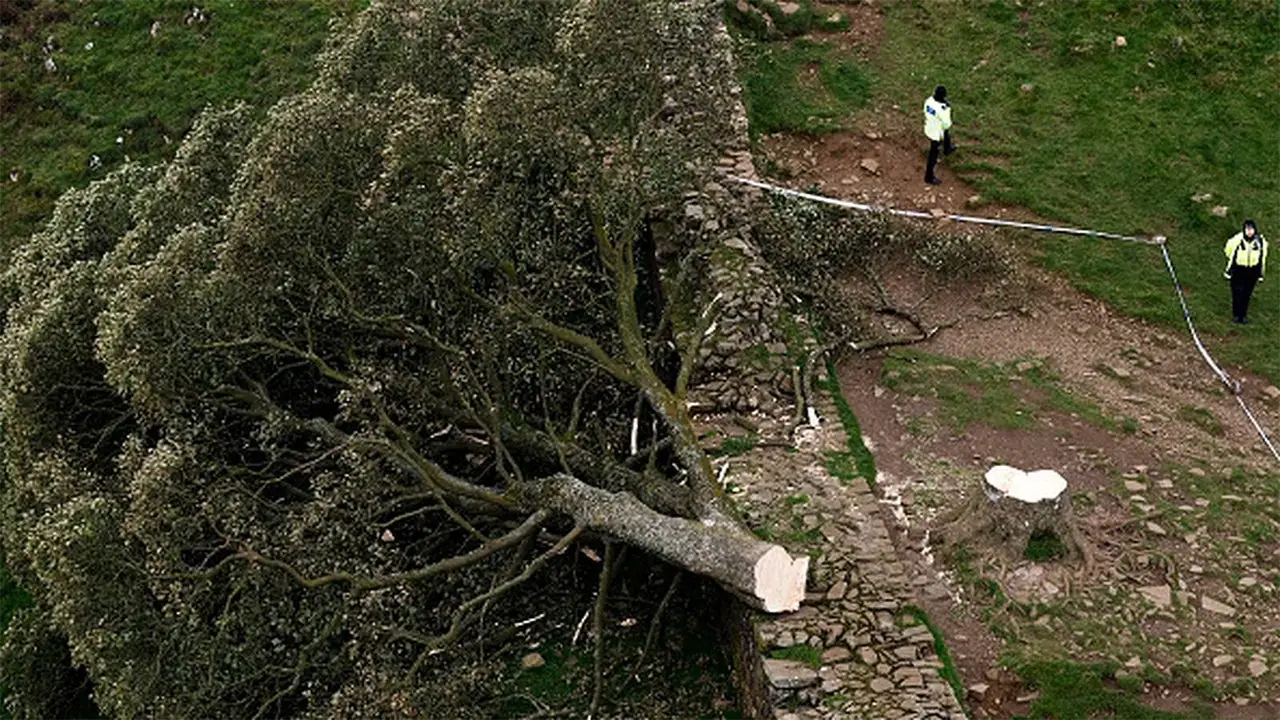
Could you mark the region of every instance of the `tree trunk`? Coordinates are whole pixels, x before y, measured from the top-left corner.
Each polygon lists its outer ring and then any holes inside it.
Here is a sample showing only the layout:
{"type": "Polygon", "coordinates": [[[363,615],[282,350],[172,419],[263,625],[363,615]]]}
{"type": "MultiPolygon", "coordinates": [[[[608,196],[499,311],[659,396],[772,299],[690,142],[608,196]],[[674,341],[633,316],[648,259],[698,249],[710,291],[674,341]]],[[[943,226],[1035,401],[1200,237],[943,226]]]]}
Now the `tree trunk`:
{"type": "Polygon", "coordinates": [[[792,558],[782,546],[761,541],[728,519],[692,520],[660,514],[642,503],[629,493],[609,493],[562,473],[534,483],[526,493],[529,506],[562,512],[587,525],[590,529],[659,556],[678,567],[713,579],[751,604],[768,612],[796,611],[804,597],[808,557],[792,558]]]}
{"type": "Polygon", "coordinates": [[[942,545],[955,545],[968,542],[1003,553],[1015,560],[1021,558],[1033,536],[1050,533],[1060,541],[1065,552],[1072,557],[1081,554],[1078,533],[1071,510],[1070,497],[1066,490],[1066,481],[1055,472],[1042,470],[1029,473],[1007,466],[996,466],[987,472],[981,484],[981,493],[975,493],[969,502],[943,520],[942,527],[934,534],[942,545]]]}

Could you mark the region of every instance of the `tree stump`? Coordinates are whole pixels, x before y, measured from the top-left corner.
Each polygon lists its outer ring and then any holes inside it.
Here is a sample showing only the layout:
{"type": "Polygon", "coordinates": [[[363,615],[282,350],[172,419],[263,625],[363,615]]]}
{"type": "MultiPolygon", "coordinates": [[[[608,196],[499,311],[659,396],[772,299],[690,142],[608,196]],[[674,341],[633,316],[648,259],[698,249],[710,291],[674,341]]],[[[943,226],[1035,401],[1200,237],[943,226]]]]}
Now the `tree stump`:
{"type": "Polygon", "coordinates": [[[1033,537],[1043,541],[1037,543],[1038,548],[1060,542],[1061,553],[1069,558],[1083,558],[1088,566],[1092,566],[1092,555],[1075,522],[1065,479],[1053,470],[1040,470],[1028,473],[1010,466],[998,465],[988,470],[981,483],[981,492],[973,494],[969,501],[942,519],[938,530],[934,534],[940,545],[951,546],[966,544],[1003,553],[1014,561],[1037,554],[1035,549],[1027,553],[1033,537]]]}

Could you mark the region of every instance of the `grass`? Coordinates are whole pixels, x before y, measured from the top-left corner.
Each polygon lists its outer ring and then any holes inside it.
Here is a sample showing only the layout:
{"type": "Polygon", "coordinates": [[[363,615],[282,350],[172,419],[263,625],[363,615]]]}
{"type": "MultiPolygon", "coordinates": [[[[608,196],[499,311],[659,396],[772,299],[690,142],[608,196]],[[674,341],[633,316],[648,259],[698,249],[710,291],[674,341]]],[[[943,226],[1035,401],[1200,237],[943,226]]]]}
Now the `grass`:
{"type": "Polygon", "coordinates": [[[876,481],[877,471],[873,455],[864,443],[859,423],[852,409],[841,391],[834,366],[828,363],[828,379],[825,383],[825,388],[831,395],[847,438],[848,453],[857,471],[874,490],[876,481]]]}
{"type": "Polygon", "coordinates": [[[0,42],[0,139],[0,244],[0,260],[16,238],[31,234],[48,216],[55,200],[63,191],[100,178],[127,160],[151,162],[169,158],[197,114],[207,105],[246,99],[263,110],[281,96],[301,90],[313,77],[313,57],[321,47],[331,18],[348,16],[364,4],[363,0],[299,0],[277,3],[216,1],[200,4],[206,20],[187,22],[193,4],[161,0],[121,0],[103,3],[74,3],[39,0],[18,24],[4,27],[5,39],[0,42]],[[56,73],[46,70],[42,45],[51,37],[56,73]],[[93,156],[100,158],[99,167],[89,167],[93,156]]]}
{"type": "MultiPolygon", "coordinates": [[[[948,85],[960,148],[954,168],[993,201],[1024,206],[1047,218],[1120,233],[1165,234],[1198,327],[1219,336],[1210,344],[1218,359],[1248,367],[1280,382],[1280,354],[1273,351],[1280,308],[1278,283],[1263,283],[1255,293],[1250,326],[1232,326],[1221,248],[1247,216],[1256,219],[1264,233],[1280,239],[1280,180],[1274,171],[1280,152],[1272,118],[1280,111],[1280,98],[1271,90],[1280,85],[1280,15],[1273,0],[1239,0],[1229,3],[1140,0],[1090,0],[1015,4],[1013,0],[927,1],[884,5],[885,40],[873,66],[874,105],[915,108],[934,84],[948,85]],[[1219,204],[1230,207],[1227,217],[1215,217],[1209,210],[1219,204]],[[1193,203],[1192,194],[1213,193],[1209,202],[1193,203]],[[1125,48],[1113,46],[1117,34],[1127,39],[1125,48]]],[[[1045,266],[1064,273],[1079,287],[1131,315],[1171,327],[1181,327],[1183,318],[1159,253],[1148,247],[1097,240],[1038,238],[1045,266]]]]}
{"type": "Polygon", "coordinates": [[[1088,720],[1105,717],[1132,720],[1195,720],[1213,718],[1212,707],[1201,708],[1189,713],[1175,713],[1147,708],[1135,697],[1131,686],[1127,689],[1111,689],[1104,681],[1115,679],[1115,666],[1099,664],[1081,664],[1068,661],[1027,663],[1017,669],[1022,678],[1039,691],[1039,697],[1033,702],[1029,715],[1020,717],[1049,720],[1088,720]]]}
{"type": "Polygon", "coordinates": [[[805,644],[800,644],[772,650],[769,656],[775,659],[782,659],[800,662],[815,669],[819,668],[822,664],[822,651],[818,648],[805,644]]]}
{"type": "Polygon", "coordinates": [[[850,113],[866,105],[872,91],[869,76],[851,55],[831,45],[802,38],[787,42],[761,43],[743,38],[740,57],[746,104],[752,136],[777,132],[817,133],[839,130],[850,113]]]}
{"type": "Polygon", "coordinates": [[[976,422],[997,429],[1028,429],[1034,426],[1040,412],[1048,410],[1061,412],[1107,429],[1116,429],[1116,422],[1102,413],[1098,405],[1065,391],[1057,374],[1040,361],[1022,372],[1017,368],[1027,361],[996,364],[933,355],[912,349],[891,351],[884,360],[883,377],[886,387],[899,392],[938,399],[938,418],[958,431],[976,422]]]}
{"type": "Polygon", "coordinates": [[[1225,433],[1223,426],[1208,409],[1190,405],[1181,405],[1176,412],[1178,418],[1194,425],[1210,435],[1221,438],[1225,433]]]}
{"type": "Polygon", "coordinates": [[[743,436],[730,436],[725,438],[722,442],[719,448],[712,450],[709,454],[715,457],[737,457],[746,454],[756,447],[759,441],[759,437],[754,434],[743,436]]]}
{"type": "Polygon", "coordinates": [[[942,666],[939,670],[939,674],[951,687],[955,696],[962,704],[966,695],[963,682],[947,647],[942,633],[932,622],[925,611],[919,607],[908,605],[903,608],[904,613],[918,623],[922,624],[928,628],[934,640],[934,649],[938,659],[942,666]]]}

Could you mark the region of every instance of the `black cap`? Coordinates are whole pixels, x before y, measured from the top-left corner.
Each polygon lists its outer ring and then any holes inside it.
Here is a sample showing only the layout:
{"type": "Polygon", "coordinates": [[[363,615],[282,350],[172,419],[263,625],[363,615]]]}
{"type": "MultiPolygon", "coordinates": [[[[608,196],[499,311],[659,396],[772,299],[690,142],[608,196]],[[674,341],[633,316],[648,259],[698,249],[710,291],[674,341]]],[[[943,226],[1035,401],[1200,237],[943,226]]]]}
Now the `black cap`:
{"type": "Polygon", "coordinates": [[[939,102],[946,102],[947,92],[945,86],[940,85],[935,88],[933,98],[939,102]]]}

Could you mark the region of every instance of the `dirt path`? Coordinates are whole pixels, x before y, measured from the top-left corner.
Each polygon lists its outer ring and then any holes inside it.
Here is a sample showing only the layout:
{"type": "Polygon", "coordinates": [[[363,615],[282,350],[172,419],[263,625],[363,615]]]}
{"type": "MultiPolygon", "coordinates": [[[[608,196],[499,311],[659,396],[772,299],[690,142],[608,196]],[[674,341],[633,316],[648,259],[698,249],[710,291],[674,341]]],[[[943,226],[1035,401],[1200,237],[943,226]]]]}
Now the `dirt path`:
{"type": "MultiPolygon", "coordinates": [[[[1215,705],[1218,717],[1269,718],[1280,716],[1280,693],[1272,667],[1280,666],[1280,575],[1274,569],[1280,550],[1275,503],[1277,467],[1229,394],[1216,382],[1184,331],[1154,327],[1120,315],[1056,277],[1026,263],[1027,301],[1014,308],[994,307],[976,294],[936,293],[907,270],[884,278],[891,296],[932,323],[954,323],[914,350],[996,369],[1013,394],[1038,409],[1030,428],[998,429],[979,422],[958,427],[945,421],[946,402],[934,391],[896,387],[904,355],[884,352],[849,357],[839,368],[840,382],[882,470],[877,492],[896,520],[895,538],[927,610],[944,631],[966,686],[977,688],[969,699],[975,717],[1008,717],[1028,711],[1031,700],[1017,678],[998,668],[1000,657],[1012,647],[1052,656],[1117,663],[1123,675],[1163,677],[1166,682],[1146,686],[1145,704],[1172,709],[1187,708],[1195,685],[1224,699],[1215,705]],[[998,461],[1029,469],[1054,468],[1068,478],[1083,522],[1124,526],[1100,535],[1099,570],[1086,578],[1069,562],[999,564],[980,557],[966,573],[935,559],[928,539],[936,517],[974,491],[983,470],[998,461]],[[1029,379],[1044,371],[1061,392],[1096,410],[1096,415],[1049,407],[1029,379]],[[975,594],[975,580],[992,581],[1022,605],[992,621],[991,603],[975,594]]],[[[1026,210],[987,203],[942,163],[940,187],[922,183],[925,143],[914,104],[864,110],[843,133],[764,137],[755,166],[776,168],[790,187],[813,187],[830,196],[903,208],[1033,220],[1026,210]]],[[[855,31],[825,38],[872,58],[882,31],[877,5],[859,4],[852,8],[855,31]]],[[[1225,369],[1243,380],[1245,396],[1266,429],[1280,429],[1280,410],[1266,381],[1237,367],[1225,369]]]]}

